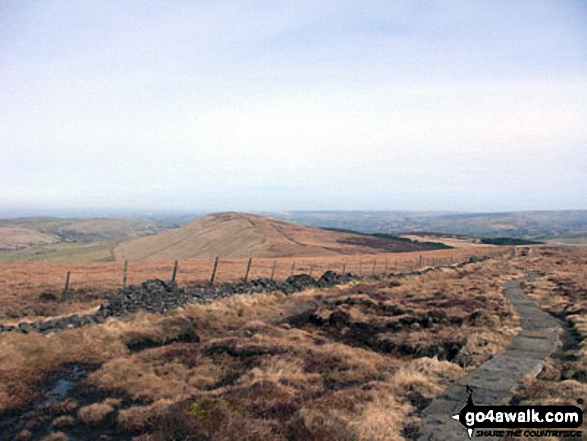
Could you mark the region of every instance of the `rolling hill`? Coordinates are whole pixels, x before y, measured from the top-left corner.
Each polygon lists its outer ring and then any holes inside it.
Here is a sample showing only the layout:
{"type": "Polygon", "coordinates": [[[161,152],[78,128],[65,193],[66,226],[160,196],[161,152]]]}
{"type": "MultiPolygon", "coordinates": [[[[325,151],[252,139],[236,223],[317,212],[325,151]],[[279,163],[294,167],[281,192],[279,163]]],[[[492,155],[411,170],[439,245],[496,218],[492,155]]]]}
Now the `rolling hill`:
{"type": "Polygon", "coordinates": [[[40,245],[45,245],[55,243],[59,241],[58,237],[52,234],[44,233],[38,230],[19,226],[0,226],[0,250],[15,250],[32,247],[40,245]]]}
{"type": "Polygon", "coordinates": [[[219,256],[227,258],[314,256],[345,254],[416,251],[434,249],[426,245],[359,234],[332,231],[292,224],[282,221],[260,216],[241,213],[225,212],[207,215],[177,229],[171,230],[155,235],[128,240],[117,245],[113,251],[115,259],[136,261],[205,258],[219,256]]]}
{"type": "Polygon", "coordinates": [[[405,234],[410,233],[427,233],[434,232],[455,235],[493,238],[506,237],[533,240],[564,239],[569,238],[587,238],[587,210],[565,210],[561,211],[530,211],[487,213],[400,212],[396,211],[298,211],[263,214],[287,221],[311,226],[348,229],[371,233],[405,234]]]}
{"type": "Polygon", "coordinates": [[[28,218],[0,219],[0,262],[64,262],[94,261],[99,262],[112,261],[112,246],[126,239],[148,235],[152,235],[170,228],[171,225],[146,219],[122,217],[109,217],[80,219],[76,218],[32,217],[28,218]]]}
{"type": "Polygon", "coordinates": [[[60,242],[82,242],[86,243],[101,240],[117,240],[159,233],[171,226],[150,220],[138,218],[114,217],[84,218],[86,219],[72,218],[33,217],[29,218],[0,219],[0,235],[0,240],[4,237],[9,237],[12,233],[9,229],[23,229],[31,234],[41,234],[49,236],[54,240],[46,240],[45,243],[60,242]]]}
{"type": "Polygon", "coordinates": [[[172,226],[149,220],[137,218],[108,217],[83,219],[67,218],[34,217],[32,218],[0,219],[0,250],[20,250],[28,248],[66,242],[87,243],[108,240],[120,240],[154,234],[166,230],[172,226]]]}

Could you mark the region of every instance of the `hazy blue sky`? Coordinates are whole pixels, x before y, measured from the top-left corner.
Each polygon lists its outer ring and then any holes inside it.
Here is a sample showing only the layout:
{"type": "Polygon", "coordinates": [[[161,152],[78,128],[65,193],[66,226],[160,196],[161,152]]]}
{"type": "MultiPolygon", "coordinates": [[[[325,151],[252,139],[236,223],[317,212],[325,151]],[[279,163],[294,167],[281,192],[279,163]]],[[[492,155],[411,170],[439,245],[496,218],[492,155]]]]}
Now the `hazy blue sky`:
{"type": "Polygon", "coordinates": [[[94,208],[100,210],[225,210],[356,209],[491,211],[533,209],[587,209],[587,2],[583,1],[321,1],[105,1],[42,1],[0,0],[0,207],[36,209],[94,208]]]}

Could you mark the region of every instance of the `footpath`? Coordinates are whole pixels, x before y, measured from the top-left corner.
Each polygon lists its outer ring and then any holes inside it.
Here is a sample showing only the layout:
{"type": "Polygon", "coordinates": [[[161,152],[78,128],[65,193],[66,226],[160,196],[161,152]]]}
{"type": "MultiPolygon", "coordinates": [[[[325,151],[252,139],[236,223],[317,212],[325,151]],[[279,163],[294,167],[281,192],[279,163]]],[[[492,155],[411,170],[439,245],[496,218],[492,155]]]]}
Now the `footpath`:
{"type": "MultiPolygon", "coordinates": [[[[558,344],[562,329],[557,320],[542,310],[526,296],[521,283],[533,278],[532,273],[528,278],[506,282],[504,296],[511,302],[521,318],[521,330],[514,338],[503,354],[491,358],[457,381],[432,402],[422,413],[423,420],[418,441],[453,440],[468,440],[467,432],[463,424],[449,417],[458,413],[466,405],[468,397],[467,386],[473,388],[473,400],[476,405],[507,405],[524,377],[536,377],[542,370],[544,361],[552,354],[558,344]]],[[[497,439],[484,436],[484,440],[497,439]]]]}

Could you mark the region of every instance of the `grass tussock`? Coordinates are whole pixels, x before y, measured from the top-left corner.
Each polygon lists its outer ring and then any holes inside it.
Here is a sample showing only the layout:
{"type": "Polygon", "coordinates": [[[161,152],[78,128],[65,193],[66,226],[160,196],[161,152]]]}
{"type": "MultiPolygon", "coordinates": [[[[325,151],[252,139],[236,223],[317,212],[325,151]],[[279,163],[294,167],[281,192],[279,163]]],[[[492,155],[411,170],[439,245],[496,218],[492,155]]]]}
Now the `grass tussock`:
{"type": "MultiPolygon", "coordinates": [[[[31,391],[49,375],[67,363],[87,363],[95,367],[83,381],[83,386],[100,392],[100,400],[64,411],[63,416],[70,416],[95,429],[104,425],[115,425],[117,431],[144,441],[171,439],[201,440],[248,439],[278,440],[297,439],[320,440],[398,440],[416,436],[421,410],[453,381],[504,349],[519,329],[519,319],[502,293],[504,282],[522,273],[515,261],[508,265],[485,262],[459,269],[427,273],[418,277],[360,281],[327,290],[314,289],[288,296],[278,292],[236,296],[204,305],[189,305],[163,316],[139,312],[122,320],[109,319],[106,323],[46,336],[6,334],[0,336],[0,405],[17,407],[33,399],[31,391]]],[[[60,416],[53,426],[66,434],[70,419],[60,416]]],[[[580,334],[583,330],[582,314],[568,314],[580,334]]]]}
{"type": "Polygon", "coordinates": [[[78,412],[78,418],[87,425],[94,425],[103,421],[107,416],[111,415],[120,404],[121,400],[119,399],[109,398],[101,402],[96,403],[80,408],[78,412]]]}

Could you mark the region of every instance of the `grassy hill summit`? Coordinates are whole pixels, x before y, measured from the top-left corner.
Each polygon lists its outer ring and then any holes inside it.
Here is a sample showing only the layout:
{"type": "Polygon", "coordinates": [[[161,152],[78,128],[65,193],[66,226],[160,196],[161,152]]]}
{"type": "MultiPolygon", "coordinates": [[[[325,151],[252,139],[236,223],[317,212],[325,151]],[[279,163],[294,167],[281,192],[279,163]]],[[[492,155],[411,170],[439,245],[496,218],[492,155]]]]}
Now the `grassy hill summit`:
{"type": "Polygon", "coordinates": [[[345,254],[414,251],[432,249],[426,245],[406,242],[356,233],[333,231],[298,225],[266,217],[244,213],[222,212],[208,215],[195,220],[177,229],[170,230],[151,236],[132,239],[119,244],[113,249],[115,259],[136,261],[205,258],[220,256],[227,258],[265,257],[321,256],[345,254]]]}

